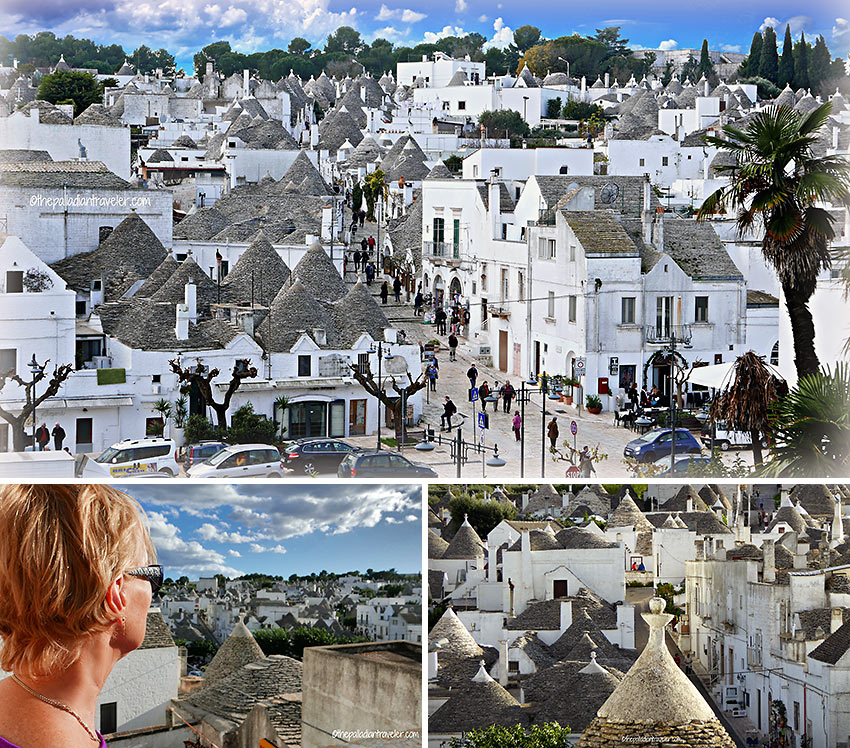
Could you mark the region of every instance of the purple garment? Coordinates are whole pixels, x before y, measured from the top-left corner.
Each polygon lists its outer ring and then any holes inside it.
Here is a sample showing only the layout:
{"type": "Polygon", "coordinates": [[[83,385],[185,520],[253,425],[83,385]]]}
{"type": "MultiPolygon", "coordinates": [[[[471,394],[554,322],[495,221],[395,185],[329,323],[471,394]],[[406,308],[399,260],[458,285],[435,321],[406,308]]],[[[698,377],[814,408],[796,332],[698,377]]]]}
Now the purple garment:
{"type": "MultiPolygon", "coordinates": [[[[0,736],[0,748],[19,748],[19,747],[6,740],[0,736]]],[[[99,748],[107,748],[107,745],[103,736],[99,733],[97,733],[100,738],[100,744],[99,748]]]]}

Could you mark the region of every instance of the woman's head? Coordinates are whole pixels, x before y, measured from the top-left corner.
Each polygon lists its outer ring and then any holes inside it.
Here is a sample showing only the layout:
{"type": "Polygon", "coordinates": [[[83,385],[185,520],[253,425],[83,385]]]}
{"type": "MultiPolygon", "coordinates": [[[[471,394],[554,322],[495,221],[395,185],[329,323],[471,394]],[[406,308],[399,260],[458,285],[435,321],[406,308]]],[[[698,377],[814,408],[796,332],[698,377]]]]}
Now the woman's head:
{"type": "Polygon", "coordinates": [[[9,485],[0,491],[0,622],[0,669],[37,676],[55,674],[74,664],[89,639],[110,631],[109,641],[120,657],[140,645],[144,637],[146,616],[151,597],[151,583],[137,576],[126,576],[126,571],[155,562],[155,554],[139,505],[127,495],[107,485],[9,485]]]}

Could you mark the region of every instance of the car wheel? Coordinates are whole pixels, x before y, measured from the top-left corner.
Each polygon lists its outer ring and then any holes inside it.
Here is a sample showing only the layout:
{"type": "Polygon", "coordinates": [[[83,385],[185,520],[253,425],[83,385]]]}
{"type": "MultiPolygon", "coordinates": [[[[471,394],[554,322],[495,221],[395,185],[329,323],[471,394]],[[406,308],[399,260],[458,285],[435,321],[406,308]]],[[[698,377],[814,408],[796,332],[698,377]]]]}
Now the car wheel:
{"type": "Polygon", "coordinates": [[[170,469],[166,468],[161,468],[158,472],[169,477],[173,477],[174,475],[172,471],[170,469]]]}
{"type": "Polygon", "coordinates": [[[729,451],[730,447],[730,443],[729,442],[724,440],[720,442],[719,446],[720,446],[721,451],[725,451],[723,452],[729,451]]]}
{"type": "Polygon", "coordinates": [[[270,473],[266,476],[269,478],[273,478],[275,479],[280,478],[280,474],[275,472],[271,473],[270,473]]]}
{"type": "Polygon", "coordinates": [[[645,463],[652,463],[656,461],[656,456],[654,452],[651,451],[644,454],[642,461],[645,463]]]}

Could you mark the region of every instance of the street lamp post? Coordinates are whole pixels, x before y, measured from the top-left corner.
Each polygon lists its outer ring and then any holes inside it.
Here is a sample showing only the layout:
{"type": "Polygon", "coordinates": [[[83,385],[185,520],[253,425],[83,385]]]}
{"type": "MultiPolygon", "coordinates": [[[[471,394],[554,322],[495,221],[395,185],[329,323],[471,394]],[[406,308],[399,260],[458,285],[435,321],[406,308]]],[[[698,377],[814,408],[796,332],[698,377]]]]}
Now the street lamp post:
{"type": "Polygon", "coordinates": [[[541,397],[541,424],[542,430],[541,453],[541,478],[545,477],[546,449],[546,397],[548,393],[548,377],[544,371],[541,377],[541,383],[540,387],[541,397]]]}
{"type": "Polygon", "coordinates": [[[43,372],[44,366],[38,364],[34,353],[31,360],[28,365],[32,374],[32,391],[31,395],[33,404],[32,416],[33,422],[33,438],[32,443],[33,447],[33,451],[36,451],[36,431],[37,427],[36,412],[36,408],[35,404],[36,400],[35,391],[36,381],[36,377],[43,372]]]}
{"type": "Polygon", "coordinates": [[[671,435],[670,474],[675,476],[675,461],[677,432],[676,427],[676,405],[675,378],[674,371],[675,367],[676,337],[675,330],[673,330],[671,336],[669,349],[670,355],[670,421],[672,430],[671,435]]]}
{"type": "Polygon", "coordinates": [[[520,461],[520,477],[524,478],[524,429],[525,417],[526,383],[524,379],[521,384],[520,397],[521,418],[520,461]]]}
{"type": "MultiPolygon", "coordinates": [[[[377,449],[381,450],[381,401],[380,394],[377,398],[377,449]]],[[[382,342],[379,340],[377,349],[378,359],[378,387],[379,391],[383,391],[382,382],[382,342]]]]}

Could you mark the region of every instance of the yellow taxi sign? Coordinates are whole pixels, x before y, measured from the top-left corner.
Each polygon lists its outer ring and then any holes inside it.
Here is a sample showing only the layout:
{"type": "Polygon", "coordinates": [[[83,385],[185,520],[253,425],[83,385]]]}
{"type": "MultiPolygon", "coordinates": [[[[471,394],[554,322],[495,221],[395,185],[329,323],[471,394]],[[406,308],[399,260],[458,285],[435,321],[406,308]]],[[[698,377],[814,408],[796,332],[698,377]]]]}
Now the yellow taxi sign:
{"type": "Polygon", "coordinates": [[[259,748],[277,748],[275,745],[268,740],[264,738],[259,741],[259,748]]]}

